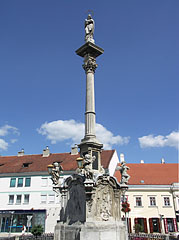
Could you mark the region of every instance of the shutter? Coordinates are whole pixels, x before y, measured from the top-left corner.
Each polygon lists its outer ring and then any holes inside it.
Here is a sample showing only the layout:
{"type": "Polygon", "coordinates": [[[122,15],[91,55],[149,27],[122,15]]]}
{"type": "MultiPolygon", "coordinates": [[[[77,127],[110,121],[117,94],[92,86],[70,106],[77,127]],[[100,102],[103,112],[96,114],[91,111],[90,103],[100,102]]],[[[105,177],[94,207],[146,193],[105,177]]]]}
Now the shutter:
{"type": "Polygon", "coordinates": [[[136,232],[136,226],[138,223],[138,219],[136,218],[134,218],[134,229],[136,234],[137,230],[136,232]]]}
{"type": "Polygon", "coordinates": [[[158,225],[159,233],[161,233],[161,224],[162,224],[159,218],[156,220],[158,221],[158,225]]]}
{"type": "Polygon", "coordinates": [[[149,218],[149,221],[150,233],[153,233],[153,225],[152,218],[149,218]]]}
{"type": "Polygon", "coordinates": [[[132,233],[131,222],[131,218],[128,218],[128,229],[129,233],[132,233]]]}
{"type": "Polygon", "coordinates": [[[165,233],[168,234],[168,228],[167,219],[165,217],[164,220],[165,233]]]}
{"type": "Polygon", "coordinates": [[[138,224],[138,219],[136,218],[135,217],[134,222],[135,225],[138,224]]]}
{"type": "Polygon", "coordinates": [[[144,218],[144,232],[147,233],[148,233],[147,224],[147,220],[148,219],[144,218]]]}
{"type": "Polygon", "coordinates": [[[176,233],[177,231],[177,227],[176,218],[173,218],[174,230],[176,233]]]}

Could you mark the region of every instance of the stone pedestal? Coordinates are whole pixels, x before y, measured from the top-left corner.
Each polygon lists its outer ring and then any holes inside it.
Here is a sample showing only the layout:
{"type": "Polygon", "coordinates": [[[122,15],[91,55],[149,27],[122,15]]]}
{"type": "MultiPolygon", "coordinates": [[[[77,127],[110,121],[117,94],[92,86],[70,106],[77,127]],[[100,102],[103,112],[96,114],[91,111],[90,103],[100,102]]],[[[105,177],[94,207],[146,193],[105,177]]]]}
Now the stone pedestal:
{"type": "Polygon", "coordinates": [[[62,196],[62,207],[60,215],[60,220],[57,224],[55,228],[55,240],[109,240],[113,239],[118,240],[127,240],[125,222],[121,221],[120,206],[120,199],[122,194],[124,190],[126,190],[127,186],[121,187],[115,178],[105,174],[97,176],[95,179],[86,179],[84,175],[74,174],[65,180],[64,184],[61,188],[62,196]]]}
{"type": "Polygon", "coordinates": [[[55,229],[55,240],[114,240],[127,240],[129,236],[126,236],[125,227],[125,225],[123,221],[117,221],[113,222],[88,222],[83,224],[77,225],[79,224],[69,225],[63,224],[59,222],[56,226],[55,229]]]}

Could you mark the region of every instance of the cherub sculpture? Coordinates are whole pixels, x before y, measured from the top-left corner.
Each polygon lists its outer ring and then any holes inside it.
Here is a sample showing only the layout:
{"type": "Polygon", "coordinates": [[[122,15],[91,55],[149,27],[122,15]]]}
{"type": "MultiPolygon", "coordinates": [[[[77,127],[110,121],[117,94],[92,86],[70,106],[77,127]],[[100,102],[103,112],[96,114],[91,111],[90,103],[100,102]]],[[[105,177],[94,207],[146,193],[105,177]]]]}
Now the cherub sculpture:
{"type": "Polygon", "coordinates": [[[84,158],[83,168],[84,172],[84,175],[87,176],[85,177],[89,179],[93,178],[93,170],[92,165],[96,158],[95,156],[91,156],[90,154],[86,154],[84,158]]]}
{"type": "Polygon", "coordinates": [[[124,160],[121,164],[121,166],[119,168],[121,175],[121,182],[119,183],[127,185],[128,183],[128,181],[130,177],[128,173],[127,174],[127,170],[131,169],[127,166],[126,167],[126,163],[124,160]]]}
{"type": "Polygon", "coordinates": [[[51,174],[51,178],[54,185],[59,185],[60,184],[59,179],[60,179],[60,175],[63,171],[63,169],[61,165],[59,164],[61,163],[55,162],[54,161],[52,170],[51,174]]]}

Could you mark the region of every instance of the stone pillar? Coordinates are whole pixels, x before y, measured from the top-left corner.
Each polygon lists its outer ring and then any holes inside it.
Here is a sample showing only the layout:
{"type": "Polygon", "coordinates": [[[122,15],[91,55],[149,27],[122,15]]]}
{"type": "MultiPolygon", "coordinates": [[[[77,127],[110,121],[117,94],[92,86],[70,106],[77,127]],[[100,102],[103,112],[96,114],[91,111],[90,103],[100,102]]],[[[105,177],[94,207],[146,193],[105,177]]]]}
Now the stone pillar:
{"type": "Polygon", "coordinates": [[[83,67],[86,73],[86,100],[85,119],[85,135],[84,139],[91,139],[96,138],[95,131],[96,118],[95,113],[95,100],[94,81],[94,77],[95,69],[97,68],[96,59],[89,54],[85,54],[87,55],[84,58],[84,62],[83,67]]]}
{"type": "Polygon", "coordinates": [[[89,41],[83,45],[76,51],[77,55],[84,58],[84,62],[83,67],[85,71],[86,75],[86,91],[85,124],[85,135],[80,144],[78,145],[80,149],[80,154],[83,158],[86,154],[90,154],[91,156],[95,156],[96,158],[95,162],[93,164],[93,168],[97,170],[100,170],[101,166],[101,161],[100,156],[101,150],[103,146],[96,138],[95,127],[96,123],[95,102],[94,78],[96,67],[97,69],[96,58],[102,54],[103,54],[104,50],[93,43],[89,41]]]}

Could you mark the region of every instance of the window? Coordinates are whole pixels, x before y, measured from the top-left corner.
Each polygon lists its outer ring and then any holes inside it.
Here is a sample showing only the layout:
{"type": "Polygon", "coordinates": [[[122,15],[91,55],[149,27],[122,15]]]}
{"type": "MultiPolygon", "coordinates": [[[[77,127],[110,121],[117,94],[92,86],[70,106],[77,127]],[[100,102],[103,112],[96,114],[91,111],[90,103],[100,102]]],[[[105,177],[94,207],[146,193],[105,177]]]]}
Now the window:
{"type": "Polygon", "coordinates": [[[21,201],[22,195],[17,195],[16,200],[16,204],[21,204],[21,201]]]}
{"type": "Polygon", "coordinates": [[[175,231],[174,227],[173,220],[172,218],[167,218],[166,220],[167,222],[168,232],[174,232],[175,231]]]}
{"type": "Polygon", "coordinates": [[[11,178],[10,183],[10,187],[15,187],[16,185],[16,178],[11,178]]]}
{"type": "Polygon", "coordinates": [[[18,182],[17,187],[23,187],[23,178],[18,178],[18,182]]]}
{"type": "Polygon", "coordinates": [[[155,197],[150,197],[150,206],[156,206],[156,201],[155,197]]]}
{"type": "Polygon", "coordinates": [[[54,203],[55,201],[55,195],[53,194],[51,194],[48,196],[49,200],[48,198],[49,202],[50,203],[54,203]]]}
{"type": "Polygon", "coordinates": [[[41,203],[46,203],[47,201],[47,195],[44,194],[44,196],[42,193],[41,198],[41,203]]]}
{"type": "Polygon", "coordinates": [[[31,183],[31,178],[29,177],[27,178],[25,178],[25,187],[30,187],[31,183]]]}
{"type": "Polygon", "coordinates": [[[32,164],[32,162],[25,162],[27,163],[23,163],[23,167],[25,167],[25,168],[29,167],[30,164],[32,164]]]}
{"type": "Polygon", "coordinates": [[[142,206],[142,201],[141,197],[136,197],[136,206],[142,206]]]}
{"type": "Polygon", "coordinates": [[[14,204],[14,195],[9,195],[9,204],[14,204]]]}
{"type": "Polygon", "coordinates": [[[25,194],[24,197],[24,204],[28,204],[29,202],[29,194],[25,194]]]}
{"type": "Polygon", "coordinates": [[[147,219],[145,218],[136,218],[134,219],[135,227],[135,231],[136,233],[140,232],[144,232],[147,233],[148,232],[147,227],[147,219]]]}
{"type": "Polygon", "coordinates": [[[150,233],[156,232],[160,233],[161,231],[160,222],[159,218],[149,218],[149,221],[150,233]]]}
{"type": "Polygon", "coordinates": [[[46,187],[48,182],[48,179],[46,178],[42,178],[42,187],[46,187]]]}
{"type": "Polygon", "coordinates": [[[168,197],[164,197],[164,206],[170,206],[170,198],[168,197]]]}

